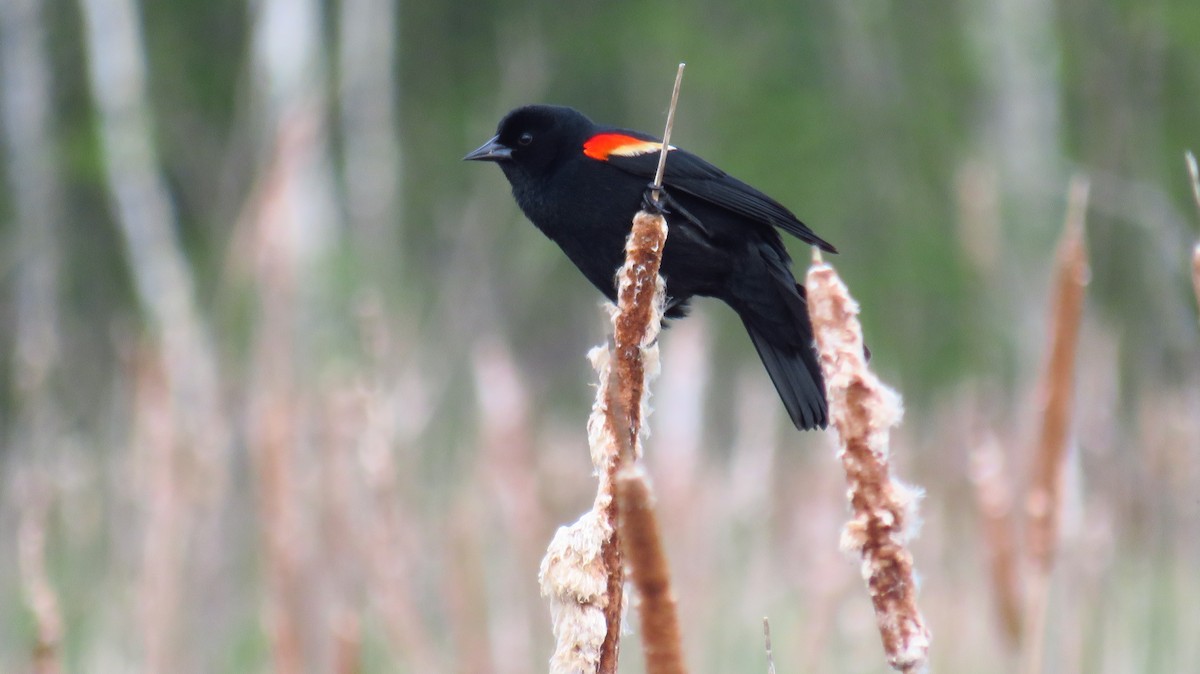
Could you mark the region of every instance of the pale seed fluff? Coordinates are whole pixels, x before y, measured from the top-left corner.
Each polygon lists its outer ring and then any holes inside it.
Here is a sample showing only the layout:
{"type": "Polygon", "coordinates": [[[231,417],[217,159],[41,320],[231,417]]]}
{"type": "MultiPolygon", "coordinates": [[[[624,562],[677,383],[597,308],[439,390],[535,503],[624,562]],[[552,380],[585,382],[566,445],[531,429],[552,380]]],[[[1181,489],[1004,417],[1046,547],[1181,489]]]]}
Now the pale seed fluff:
{"type": "Polygon", "coordinates": [[[589,511],[573,524],[558,529],[541,564],[539,579],[542,595],[550,599],[552,626],[557,646],[550,662],[550,674],[579,674],[595,672],[607,631],[604,609],[607,604],[607,577],[601,556],[603,544],[612,533],[597,511],[589,511]]]}

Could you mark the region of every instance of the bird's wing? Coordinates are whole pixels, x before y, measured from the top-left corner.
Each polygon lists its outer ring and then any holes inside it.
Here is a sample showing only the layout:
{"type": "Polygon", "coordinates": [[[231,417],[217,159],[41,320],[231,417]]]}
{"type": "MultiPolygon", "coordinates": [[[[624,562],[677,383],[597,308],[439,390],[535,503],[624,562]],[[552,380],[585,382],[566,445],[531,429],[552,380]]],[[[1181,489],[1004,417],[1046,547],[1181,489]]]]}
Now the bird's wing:
{"type": "MultiPolygon", "coordinates": [[[[783,205],[749,185],[735,178],[698,156],[672,146],[666,162],[664,184],[667,191],[678,190],[747,218],[777,227],[812,245],[816,245],[829,252],[837,252],[834,247],[820,238],[783,205]]],[[[644,134],[623,130],[595,134],[584,146],[584,153],[591,158],[604,161],[625,172],[652,180],[656,171],[661,145],[659,140],[644,134]]]]}

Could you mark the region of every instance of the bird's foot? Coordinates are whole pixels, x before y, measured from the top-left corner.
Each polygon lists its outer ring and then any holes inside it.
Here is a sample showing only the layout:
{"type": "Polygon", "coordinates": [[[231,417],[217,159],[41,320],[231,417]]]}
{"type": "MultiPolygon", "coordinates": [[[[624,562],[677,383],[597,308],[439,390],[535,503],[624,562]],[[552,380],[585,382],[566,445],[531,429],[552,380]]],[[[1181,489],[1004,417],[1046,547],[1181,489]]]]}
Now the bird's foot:
{"type": "Polygon", "coordinates": [[[650,213],[658,215],[664,215],[669,212],[666,207],[666,194],[661,185],[657,185],[651,181],[647,186],[642,198],[643,209],[650,213]]]}

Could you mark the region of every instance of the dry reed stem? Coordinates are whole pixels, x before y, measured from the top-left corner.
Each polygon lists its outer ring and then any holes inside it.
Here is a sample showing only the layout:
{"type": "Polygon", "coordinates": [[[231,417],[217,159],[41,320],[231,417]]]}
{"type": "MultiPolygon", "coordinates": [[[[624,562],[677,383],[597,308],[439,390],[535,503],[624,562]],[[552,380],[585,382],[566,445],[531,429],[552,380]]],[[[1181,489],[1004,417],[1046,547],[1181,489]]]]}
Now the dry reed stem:
{"type": "Polygon", "coordinates": [[[661,198],[666,161],[670,145],[670,136],[673,129],[674,117],[677,105],[683,75],[686,64],[681,62],[678,67],[668,111],[666,123],[653,182],[651,188],[651,197],[657,203],[661,198]]]}
{"type": "Polygon", "coordinates": [[[860,309],[832,267],[822,261],[819,252],[814,249],[814,262],[807,275],[808,306],[827,387],[831,418],[841,444],[840,457],[846,474],[853,517],[842,533],[842,549],[861,553],[862,573],[870,593],[885,652],[892,668],[906,672],[918,671],[925,664],[931,636],[916,604],[916,587],[912,557],[906,546],[916,520],[915,506],[921,491],[901,484],[889,475],[888,454],[889,429],[900,421],[902,409],[899,395],[884,385],[867,367],[861,330],[857,315],[860,309]]]}
{"type": "Polygon", "coordinates": [[[1013,526],[1013,493],[1002,448],[995,438],[988,434],[971,454],[970,478],[974,488],[986,546],[996,607],[1007,645],[1015,651],[1020,642],[1022,631],[1022,605],[1019,582],[1018,553],[1013,526]]]}
{"type": "Polygon", "coordinates": [[[619,527],[622,550],[628,561],[630,574],[639,597],[638,608],[643,634],[643,647],[648,674],[684,674],[686,667],[683,660],[681,632],[677,615],[677,604],[671,584],[669,570],[654,509],[652,493],[643,465],[639,462],[626,465],[617,477],[617,495],[621,505],[619,527]]]}
{"type": "Polygon", "coordinates": [[[39,474],[24,481],[19,507],[20,516],[17,535],[18,561],[23,595],[33,617],[35,641],[32,656],[32,674],[58,674],[63,671],[60,648],[63,635],[63,623],[58,595],[50,580],[46,565],[46,523],[49,515],[51,496],[49,488],[39,474]]]}
{"type": "Polygon", "coordinates": [[[1061,512],[1061,490],[1074,395],[1075,361],[1086,286],[1090,274],[1084,232],[1084,225],[1088,195],[1088,181],[1077,176],[1071,181],[1064,231],[1057,248],[1049,352],[1039,389],[1042,423],[1026,503],[1026,546],[1033,573],[1029,585],[1026,628],[1024,671],[1032,673],[1041,671],[1049,580],[1054,563],[1061,512]]]}

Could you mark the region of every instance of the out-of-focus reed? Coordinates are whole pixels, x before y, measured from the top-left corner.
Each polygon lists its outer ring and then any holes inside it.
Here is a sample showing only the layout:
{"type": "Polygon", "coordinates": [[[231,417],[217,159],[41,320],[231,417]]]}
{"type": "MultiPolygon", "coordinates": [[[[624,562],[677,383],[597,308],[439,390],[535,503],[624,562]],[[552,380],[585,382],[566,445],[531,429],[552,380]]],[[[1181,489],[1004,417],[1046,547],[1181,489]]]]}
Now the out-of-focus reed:
{"type": "Polygon", "coordinates": [[[1062,484],[1071,431],[1075,393],[1075,367],[1086,286],[1090,275],[1084,230],[1089,187],[1086,178],[1076,177],[1069,187],[1066,221],[1056,254],[1051,306],[1051,317],[1048,350],[1037,395],[1041,414],[1041,428],[1032,461],[1032,470],[1025,500],[1025,549],[1030,569],[1026,582],[1026,614],[1023,624],[1026,636],[1023,641],[1023,670],[1031,674],[1042,671],[1051,574],[1054,566],[1063,507],[1062,484]]]}

